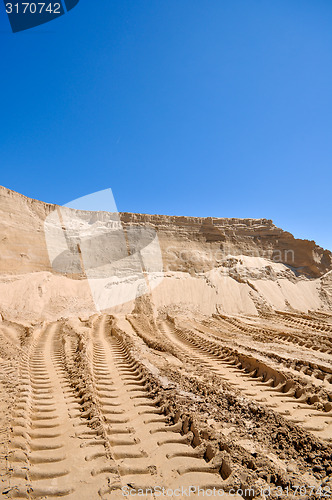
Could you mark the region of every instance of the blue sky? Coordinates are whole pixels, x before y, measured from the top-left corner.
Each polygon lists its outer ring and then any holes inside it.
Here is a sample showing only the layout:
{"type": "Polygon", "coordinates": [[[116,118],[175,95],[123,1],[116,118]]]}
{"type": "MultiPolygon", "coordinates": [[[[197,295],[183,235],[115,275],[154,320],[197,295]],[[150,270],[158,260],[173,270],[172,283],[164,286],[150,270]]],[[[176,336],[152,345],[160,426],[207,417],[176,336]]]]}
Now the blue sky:
{"type": "Polygon", "coordinates": [[[0,7],[1,70],[0,145],[1,184],[31,197],[60,204],[96,191],[111,188],[120,211],[198,216],[272,218],[277,225],[299,237],[314,239],[322,246],[332,249],[330,193],[332,170],[332,1],[327,0],[108,0],[101,2],[81,0],[78,6],[64,16],[43,26],[21,33],[12,34],[2,3],[0,7]]]}

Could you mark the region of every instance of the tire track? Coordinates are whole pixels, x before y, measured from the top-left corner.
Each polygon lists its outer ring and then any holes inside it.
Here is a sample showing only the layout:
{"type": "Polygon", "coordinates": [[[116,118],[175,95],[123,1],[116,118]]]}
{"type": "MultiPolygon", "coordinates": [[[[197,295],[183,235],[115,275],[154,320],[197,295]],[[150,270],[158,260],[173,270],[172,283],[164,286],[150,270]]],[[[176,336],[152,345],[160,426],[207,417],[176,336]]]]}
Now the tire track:
{"type": "Polygon", "coordinates": [[[156,404],[150,397],[145,386],[147,381],[141,369],[122,340],[108,332],[106,326],[106,316],[102,316],[95,324],[92,337],[93,351],[93,371],[97,397],[107,428],[107,440],[116,464],[105,468],[95,468],[93,474],[97,475],[107,471],[111,475],[109,487],[101,493],[109,493],[113,490],[130,484],[133,489],[158,487],[173,488],[198,484],[201,488],[225,488],[228,483],[221,476],[222,463],[208,463],[194,452],[189,444],[190,440],[187,435],[181,435],[182,423],[171,425],[156,404]]]}
{"type": "Polygon", "coordinates": [[[177,344],[182,351],[184,346],[190,350],[193,363],[212,371],[220,376],[223,380],[248,397],[278,412],[293,423],[301,425],[320,439],[330,441],[332,436],[332,414],[330,403],[326,403],[324,411],[314,409],[309,405],[320,401],[319,396],[307,394],[305,389],[297,389],[294,382],[254,358],[237,353],[228,348],[224,349],[221,345],[203,338],[191,331],[189,332],[178,329],[170,322],[160,322],[160,328],[170,340],[177,344]]]}
{"type": "Polygon", "coordinates": [[[268,340],[273,342],[277,339],[285,343],[290,343],[294,345],[304,347],[309,350],[317,351],[328,354],[332,354],[332,342],[329,333],[331,333],[330,328],[323,324],[321,327],[315,327],[308,321],[301,321],[279,315],[269,315],[269,322],[285,323],[290,331],[286,332],[271,328],[271,326],[263,328],[255,325],[249,325],[238,318],[229,317],[224,315],[219,314],[213,316],[221,322],[227,324],[232,327],[232,331],[239,331],[244,334],[254,338],[268,340]],[[316,329],[314,331],[302,330],[306,326],[316,329]],[[326,335],[321,332],[328,332],[326,335]],[[292,331],[294,327],[296,331],[292,331]],[[289,324],[293,325],[290,328],[289,324]],[[302,331],[298,329],[301,327],[302,331]]]}
{"type": "Polygon", "coordinates": [[[279,321],[281,320],[287,323],[292,325],[296,328],[302,328],[306,327],[311,329],[316,333],[326,332],[330,334],[332,333],[332,325],[325,321],[310,318],[310,317],[304,318],[306,317],[299,317],[290,313],[280,311],[276,311],[277,316],[279,321]]]}
{"type": "MultiPolygon", "coordinates": [[[[267,350],[265,344],[268,342],[275,343],[276,339],[282,338],[279,332],[275,332],[274,335],[265,333],[263,337],[254,335],[250,338],[259,344],[254,346],[232,341],[232,346],[248,353],[253,356],[258,356],[263,354],[266,358],[270,358],[272,362],[276,362],[288,370],[290,369],[299,373],[305,384],[312,384],[327,390],[328,392],[331,388],[332,380],[332,367],[327,366],[316,361],[310,362],[305,360],[283,357],[273,351],[267,350]]],[[[196,330],[204,336],[205,340],[209,340],[213,343],[217,342],[224,347],[225,343],[225,339],[222,333],[211,329],[194,321],[181,322],[185,329],[187,328],[196,330]]]]}
{"type": "Polygon", "coordinates": [[[80,417],[80,407],[74,392],[66,380],[63,365],[63,357],[58,339],[58,325],[54,324],[41,329],[36,336],[27,354],[21,362],[21,376],[20,395],[16,403],[9,457],[11,471],[10,486],[5,494],[10,498],[42,498],[46,497],[91,498],[96,489],[91,474],[87,474],[86,452],[82,444],[82,436],[90,430],[86,423],[80,417]]]}

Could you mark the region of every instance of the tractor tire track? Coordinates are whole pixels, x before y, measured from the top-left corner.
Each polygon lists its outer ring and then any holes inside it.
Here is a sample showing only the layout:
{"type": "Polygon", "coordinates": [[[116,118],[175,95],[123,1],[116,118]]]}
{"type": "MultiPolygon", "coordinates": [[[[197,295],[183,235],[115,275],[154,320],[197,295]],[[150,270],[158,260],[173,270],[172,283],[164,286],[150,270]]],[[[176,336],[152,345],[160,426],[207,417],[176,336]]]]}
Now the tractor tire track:
{"type": "Polygon", "coordinates": [[[227,481],[223,480],[220,472],[222,463],[208,463],[200,456],[195,456],[189,444],[190,440],[187,435],[181,435],[182,423],[171,425],[156,404],[149,395],[145,386],[146,381],[139,364],[134,359],[123,341],[106,330],[106,317],[104,316],[97,320],[92,332],[93,356],[93,372],[98,402],[107,426],[107,439],[115,464],[105,468],[95,468],[93,474],[97,475],[107,472],[111,475],[110,486],[100,494],[110,493],[114,489],[130,485],[133,489],[163,487],[174,488],[182,486],[198,485],[202,488],[225,488],[227,481]]]}
{"type": "Polygon", "coordinates": [[[8,498],[42,498],[46,497],[91,498],[93,491],[93,477],[87,471],[86,452],[82,444],[82,436],[84,444],[84,433],[90,430],[86,422],[80,418],[80,408],[75,393],[67,382],[63,364],[63,357],[58,340],[58,324],[52,324],[39,331],[21,365],[21,378],[20,395],[16,404],[9,457],[11,473],[10,484],[6,494],[8,498]]]}
{"type": "Polygon", "coordinates": [[[302,390],[296,389],[295,383],[291,380],[287,380],[284,376],[265,366],[258,360],[240,355],[228,349],[228,353],[223,351],[222,346],[197,335],[191,331],[190,332],[176,328],[171,322],[161,322],[160,327],[170,341],[177,344],[183,351],[184,347],[190,350],[193,364],[202,366],[220,376],[223,380],[246,396],[276,411],[292,422],[300,425],[322,440],[330,441],[332,436],[332,410],[329,402],[325,403],[325,411],[317,410],[309,405],[319,402],[319,396],[315,395],[311,396],[306,394],[305,388],[302,390]]]}

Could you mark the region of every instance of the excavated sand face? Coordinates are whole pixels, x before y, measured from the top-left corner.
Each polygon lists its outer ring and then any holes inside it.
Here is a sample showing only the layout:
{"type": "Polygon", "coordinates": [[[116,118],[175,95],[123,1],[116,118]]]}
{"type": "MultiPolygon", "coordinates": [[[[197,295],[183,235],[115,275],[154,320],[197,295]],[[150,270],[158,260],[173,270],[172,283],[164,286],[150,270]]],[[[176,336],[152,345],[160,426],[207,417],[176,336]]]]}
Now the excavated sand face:
{"type": "MultiPolygon", "coordinates": [[[[330,310],[332,302],[331,284],[332,253],[315,245],[313,241],[297,240],[290,234],[274,226],[272,221],[264,219],[207,219],[122,213],[120,217],[123,229],[118,239],[120,248],[114,254],[121,253],[129,238],[135,239],[136,233],[157,234],[159,253],[145,263],[151,278],[145,291],[152,291],[152,302],[157,311],[161,308],[179,306],[184,310],[210,315],[215,313],[259,315],[262,311],[274,310],[293,311],[330,310]],[[157,265],[151,268],[152,259],[157,260],[157,265]]],[[[51,264],[50,258],[54,245],[54,234],[45,233],[47,223],[59,207],[27,198],[4,188],[0,188],[0,226],[1,230],[0,251],[0,312],[8,319],[29,323],[43,319],[51,321],[64,317],[79,315],[87,318],[96,311],[96,294],[80,269],[81,255],[75,254],[76,265],[67,265],[67,272],[60,272],[66,268],[60,254],[51,264]]],[[[127,314],[132,311],[137,290],[122,286],[117,275],[126,272],[130,279],[130,267],[134,278],[137,270],[132,267],[141,263],[136,259],[129,262],[119,258],[114,265],[109,265],[109,273],[115,276],[115,281],[98,292],[99,311],[112,306],[111,312],[127,314]]],[[[97,236],[82,243],[91,250],[94,241],[100,242],[96,254],[101,264],[90,271],[89,279],[94,273],[101,281],[99,269],[105,270],[105,262],[112,259],[113,239],[107,244],[108,217],[106,212],[90,212],[72,211],[77,219],[82,219],[87,226],[97,230],[97,236]]],[[[143,273],[140,278],[144,286],[143,273]]]]}
{"type": "MultiPolygon", "coordinates": [[[[123,227],[136,230],[144,227],[157,232],[164,266],[157,286],[146,294],[138,294],[136,299],[121,301],[123,294],[114,290],[116,307],[98,312],[89,284],[82,273],[63,274],[51,266],[44,236],[44,221],[55,207],[32,200],[2,188],[0,192],[1,232],[0,289],[0,444],[1,490],[3,498],[68,498],[72,499],[171,498],[321,498],[332,490],[332,291],[331,253],[318,247],[312,242],[297,240],[266,220],[206,219],[121,214],[123,227]]],[[[122,272],[128,275],[128,265],[122,265],[122,272]]]]}
{"type": "MultiPolygon", "coordinates": [[[[120,218],[124,228],[153,228],[157,231],[160,244],[163,253],[164,271],[181,271],[191,273],[204,273],[223,264],[227,255],[261,257],[276,263],[281,263],[296,270],[298,274],[314,278],[319,278],[332,269],[332,253],[316,245],[314,241],[296,239],[289,233],[275,226],[271,220],[260,219],[199,218],[121,213],[120,218]]],[[[44,222],[58,206],[31,199],[0,186],[0,205],[1,217],[0,224],[2,237],[0,243],[1,256],[0,267],[0,274],[21,274],[40,271],[52,271],[45,241],[44,222]]],[[[91,220],[96,221],[96,213],[92,213],[91,220]]]]}

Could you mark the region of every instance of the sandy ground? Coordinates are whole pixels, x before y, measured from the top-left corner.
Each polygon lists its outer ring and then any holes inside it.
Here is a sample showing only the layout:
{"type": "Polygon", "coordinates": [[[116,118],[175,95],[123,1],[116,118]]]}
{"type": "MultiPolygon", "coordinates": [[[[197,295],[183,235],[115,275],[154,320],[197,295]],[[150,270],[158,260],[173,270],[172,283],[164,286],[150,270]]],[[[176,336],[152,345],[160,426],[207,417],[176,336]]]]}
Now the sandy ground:
{"type": "Polygon", "coordinates": [[[0,489],[2,498],[46,499],[63,497],[74,500],[137,498],[319,499],[332,497],[332,253],[317,246],[313,241],[298,240],[266,219],[195,218],[122,213],[116,218],[108,212],[61,211],[59,207],[32,200],[0,186],[0,489]]]}
{"type": "Polygon", "coordinates": [[[210,494],[224,498],[300,498],[321,498],[332,486],[331,444],[332,440],[332,317],[326,313],[298,314],[276,312],[258,316],[186,315],[173,311],[154,316],[144,298],[129,315],[96,314],[85,320],[74,318],[36,324],[29,327],[3,320],[0,325],[1,346],[0,393],[0,452],[2,497],[91,499],[150,498],[185,498],[188,491],[193,499],[210,494]]]}

